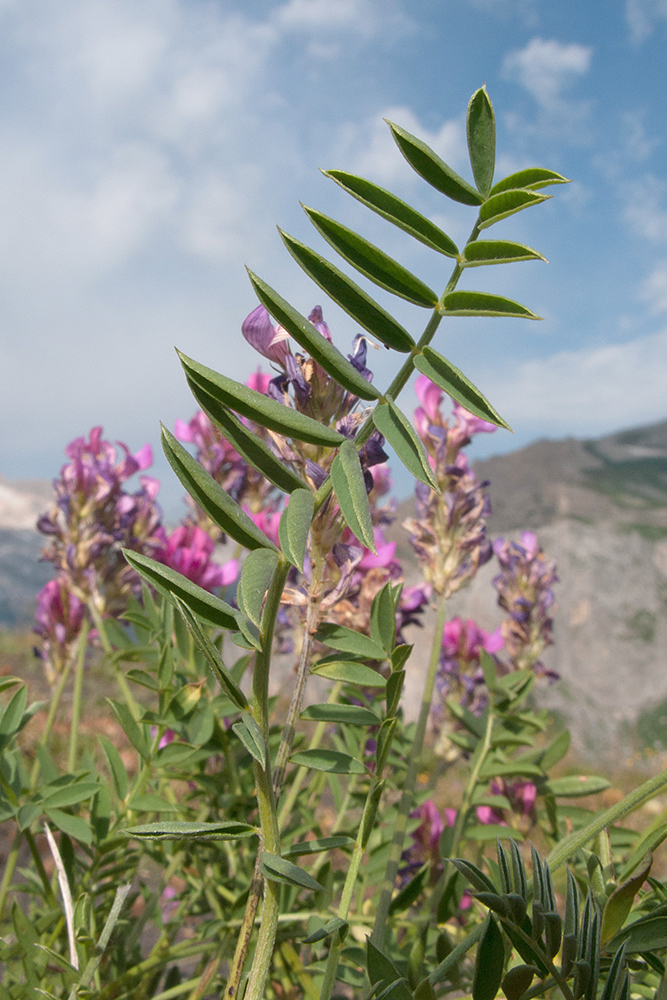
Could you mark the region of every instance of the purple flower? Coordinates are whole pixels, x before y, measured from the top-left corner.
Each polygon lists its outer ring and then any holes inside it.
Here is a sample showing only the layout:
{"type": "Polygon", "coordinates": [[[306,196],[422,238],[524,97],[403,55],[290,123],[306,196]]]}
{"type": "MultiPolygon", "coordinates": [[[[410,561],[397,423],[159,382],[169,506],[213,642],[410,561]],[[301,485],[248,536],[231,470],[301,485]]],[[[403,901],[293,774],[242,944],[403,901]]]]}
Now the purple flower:
{"type": "Polygon", "coordinates": [[[494,656],[505,644],[500,628],[490,634],[471,619],[466,620],[456,617],[445,624],[443,634],[439,668],[436,680],[436,686],[442,700],[452,694],[459,697],[464,705],[476,713],[483,709],[484,697],[483,676],[480,666],[480,655],[482,650],[494,656]]]}
{"type": "Polygon", "coordinates": [[[287,357],[290,356],[289,342],[289,333],[280,327],[274,327],[264,306],[259,305],[247,316],[242,325],[242,334],[252,347],[269,360],[280,365],[285,365],[287,357]]]}
{"type": "Polygon", "coordinates": [[[220,566],[210,561],[215,545],[212,537],[195,525],[179,526],[170,534],[164,547],[156,553],[155,558],[161,562],[182,574],[194,583],[207,590],[227,586],[235,581],[238,575],[238,561],[233,559],[220,566]]]}
{"type": "Polygon", "coordinates": [[[85,604],[71,592],[67,579],[59,577],[50,581],[39,591],[37,598],[36,625],[33,631],[43,639],[42,648],[36,652],[44,661],[48,681],[53,683],[70,655],[72,647],[79,635],[86,615],[85,604]]]}
{"type": "Polygon", "coordinates": [[[534,532],[523,532],[520,543],[508,542],[501,538],[495,542],[493,547],[502,571],[494,578],[493,584],[498,593],[498,603],[508,614],[502,626],[503,633],[512,665],[516,669],[533,669],[539,674],[555,679],[553,671],[547,671],[540,659],[543,649],[553,643],[551,609],[554,603],[553,585],[557,580],[555,561],[547,560],[534,532]]]}

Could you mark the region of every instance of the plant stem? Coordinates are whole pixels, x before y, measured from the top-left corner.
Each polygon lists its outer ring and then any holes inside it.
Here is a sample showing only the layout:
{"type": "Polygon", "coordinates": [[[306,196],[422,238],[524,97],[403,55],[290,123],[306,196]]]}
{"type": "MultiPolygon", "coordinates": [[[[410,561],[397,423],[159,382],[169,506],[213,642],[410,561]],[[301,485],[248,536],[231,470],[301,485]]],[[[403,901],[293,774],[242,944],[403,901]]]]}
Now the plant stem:
{"type": "Polygon", "coordinates": [[[0,884],[0,919],[3,919],[5,905],[12,878],[17,864],[20,847],[23,837],[22,831],[17,829],[10,851],[5,864],[2,881],[0,884]]]}
{"type": "MultiPolygon", "coordinates": [[[[253,714],[263,736],[265,745],[265,758],[264,767],[254,760],[254,766],[261,831],[258,858],[262,849],[275,854],[280,854],[280,836],[276,806],[271,777],[271,763],[269,745],[269,676],[274,629],[283,590],[290,567],[288,562],[282,559],[273,576],[266,598],[260,626],[261,648],[255,655],[253,678],[253,714]]],[[[278,923],[280,886],[274,882],[264,879],[264,901],[261,921],[252,965],[245,994],[246,1000],[262,1000],[273,952],[278,923]]],[[[231,975],[224,994],[227,998],[235,997],[238,989],[238,983],[231,982],[231,975]]]]}
{"type": "Polygon", "coordinates": [[[77,655],[74,686],[71,725],[67,768],[70,773],[74,771],[76,764],[76,759],[79,721],[80,717],[82,688],[89,629],[89,621],[85,618],[77,643],[77,655]]]}
{"type": "Polygon", "coordinates": [[[388,914],[404,843],[408,820],[413,808],[416,780],[422,753],[442,644],[442,637],[446,620],[446,599],[441,595],[438,605],[429,665],[416,732],[412,746],[391,845],[371,940],[378,949],[382,948],[388,914]]]}

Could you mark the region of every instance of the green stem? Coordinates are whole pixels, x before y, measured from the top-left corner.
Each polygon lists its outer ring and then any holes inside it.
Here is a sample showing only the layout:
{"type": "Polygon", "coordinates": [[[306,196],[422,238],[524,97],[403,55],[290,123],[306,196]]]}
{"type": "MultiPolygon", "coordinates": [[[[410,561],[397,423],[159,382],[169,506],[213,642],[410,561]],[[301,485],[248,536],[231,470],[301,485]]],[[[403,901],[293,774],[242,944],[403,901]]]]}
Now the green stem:
{"type": "Polygon", "coordinates": [[[78,642],[73,700],[68,759],[67,768],[70,773],[74,771],[76,764],[77,745],[79,721],[80,717],[82,689],[89,628],[89,621],[85,618],[78,642]]]}
{"type": "MultiPolygon", "coordinates": [[[[273,636],[282,593],[290,566],[286,560],[282,560],[275,572],[266,597],[260,628],[261,648],[255,655],[253,678],[253,714],[263,736],[266,750],[264,767],[254,760],[254,766],[261,831],[261,837],[258,851],[266,850],[271,853],[280,854],[280,836],[276,806],[271,777],[271,762],[269,746],[269,677],[273,636]]],[[[264,879],[264,902],[253,962],[249,975],[245,996],[246,1000],[262,1000],[273,953],[278,923],[280,886],[274,882],[264,879]]],[[[237,991],[235,984],[228,982],[225,996],[235,996],[237,991]],[[230,994],[230,984],[235,990],[230,994]]]]}
{"type": "Polygon", "coordinates": [[[18,859],[21,843],[23,838],[23,834],[21,830],[17,829],[10,851],[5,864],[2,881],[0,884],[0,919],[4,918],[4,911],[7,897],[18,859]]]}
{"type": "MultiPolygon", "coordinates": [[[[52,699],[51,700],[44,729],[40,741],[42,746],[46,748],[55,719],[64,688],[70,672],[73,661],[71,656],[67,661],[60,676],[52,699]]],[[[29,788],[30,792],[34,791],[39,774],[40,768],[39,758],[37,756],[31,769],[29,788]]]]}
{"type": "Polygon", "coordinates": [[[372,943],[378,948],[382,948],[388,914],[404,843],[409,818],[414,806],[414,793],[419,766],[421,759],[428,720],[430,712],[442,643],[442,637],[446,620],[446,600],[442,595],[439,601],[429,665],[420,712],[400,802],[374,926],[371,938],[372,943]]]}
{"type": "MultiPolygon", "coordinates": [[[[362,821],[346,877],[337,914],[341,918],[346,920],[348,916],[353,893],[364,852],[361,842],[363,823],[362,821]]],[[[330,1000],[336,981],[336,976],[344,938],[342,932],[343,928],[334,934],[332,938],[320,994],[320,1000],[330,1000]]]]}

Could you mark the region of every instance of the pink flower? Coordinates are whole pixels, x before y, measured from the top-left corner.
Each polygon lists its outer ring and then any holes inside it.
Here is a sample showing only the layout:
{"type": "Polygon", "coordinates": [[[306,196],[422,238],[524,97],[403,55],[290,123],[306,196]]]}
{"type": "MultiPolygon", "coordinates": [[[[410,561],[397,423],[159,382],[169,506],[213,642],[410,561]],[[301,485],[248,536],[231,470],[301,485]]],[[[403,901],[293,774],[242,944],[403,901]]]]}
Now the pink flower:
{"type": "Polygon", "coordinates": [[[280,519],[282,514],[282,510],[276,510],[275,508],[269,507],[264,510],[258,512],[254,512],[249,509],[247,505],[243,505],[243,509],[253,521],[257,527],[265,533],[275,544],[279,546],[279,539],[278,534],[280,519]]]}
{"type": "Polygon", "coordinates": [[[439,409],[444,394],[443,391],[424,375],[420,375],[417,379],[415,385],[415,391],[424,412],[430,421],[434,423],[438,421],[440,416],[439,409]]]}
{"type": "Polygon", "coordinates": [[[211,558],[215,545],[213,539],[200,528],[194,525],[177,527],[169,536],[166,545],[155,555],[159,561],[181,573],[194,583],[208,590],[218,587],[226,586],[235,581],[238,575],[238,563],[234,558],[223,565],[212,563],[211,558]]]}
{"type": "Polygon", "coordinates": [[[245,384],[250,388],[262,394],[266,395],[271,381],[271,375],[267,373],[263,373],[259,367],[256,372],[250,375],[245,384]]]}
{"type": "Polygon", "coordinates": [[[375,527],[373,531],[376,550],[377,554],[373,554],[369,549],[364,548],[364,554],[359,564],[359,569],[365,571],[376,568],[385,568],[391,565],[394,560],[396,546],[396,542],[387,542],[381,527],[375,527]]]}

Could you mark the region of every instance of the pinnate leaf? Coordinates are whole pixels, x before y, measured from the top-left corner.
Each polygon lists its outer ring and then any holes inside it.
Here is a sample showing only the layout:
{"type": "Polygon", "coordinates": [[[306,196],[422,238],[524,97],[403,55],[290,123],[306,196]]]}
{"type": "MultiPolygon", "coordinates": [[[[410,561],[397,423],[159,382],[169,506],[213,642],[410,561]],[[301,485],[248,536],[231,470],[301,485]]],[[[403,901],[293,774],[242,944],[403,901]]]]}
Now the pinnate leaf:
{"type": "Polygon", "coordinates": [[[472,991],[473,1000],[494,1000],[500,988],[503,976],[504,958],[504,946],[502,934],[494,918],[489,913],[483,935],[478,947],[476,959],[472,991]]]}
{"type": "Polygon", "coordinates": [[[432,348],[427,346],[422,353],[415,357],[415,366],[419,372],[426,376],[471,413],[478,417],[496,425],[511,430],[509,426],[475,385],[454,365],[432,348]]]}
{"type": "Polygon", "coordinates": [[[475,182],[480,193],[486,197],[491,189],[495,165],[496,135],[494,110],[485,87],[481,87],[473,95],[467,108],[467,137],[470,160],[475,182]]]}
{"type": "Polygon", "coordinates": [[[349,263],[377,285],[418,306],[432,308],[437,304],[438,296],[418,278],[379,248],[352,230],[318,211],[304,206],[305,212],[326,241],[349,263]]]}
{"type": "Polygon", "coordinates": [[[303,568],[306,546],[314,511],[314,497],[308,489],[298,489],[293,492],[287,506],[281,516],[279,526],[279,539],[282,552],[286,559],[303,572],[303,568]]]}
{"type": "Polygon", "coordinates": [[[333,487],[343,518],[348,526],[361,543],[375,553],[375,546],[372,521],[365,480],[357,450],[351,440],[344,440],[332,464],[331,477],[333,487]]]}
{"type": "Polygon", "coordinates": [[[405,159],[418,174],[432,186],[454,201],[473,206],[480,205],[483,200],[482,196],[469,184],[440,159],[428,145],[397,125],[388,121],[393,137],[405,159]]]}
{"type": "Polygon", "coordinates": [[[434,478],[424,446],[410,422],[388,395],[385,402],[377,405],[373,411],[373,423],[393,448],[404,465],[412,475],[433,489],[439,492],[437,482],[434,478]]]}
{"type": "Polygon", "coordinates": [[[468,267],[535,260],[547,261],[544,256],[530,247],[515,242],[498,240],[477,240],[466,245],[463,254],[463,266],[468,267]]]}
{"type": "Polygon", "coordinates": [[[489,293],[462,290],[451,292],[444,296],[439,312],[446,316],[461,316],[470,317],[474,316],[522,318],[537,320],[542,318],[521,304],[505,297],[489,293]]]}
{"type": "Polygon", "coordinates": [[[414,345],[414,340],[404,328],[366,292],[346,275],[318,253],[281,230],[278,230],[289,252],[309,277],[317,284],[361,326],[386,346],[402,353],[408,353],[414,345]]]}
{"type": "Polygon", "coordinates": [[[480,208],[480,217],[479,230],[484,229],[522,210],[541,203],[550,197],[528,189],[510,189],[497,194],[492,194],[480,208]]]}
{"type": "Polygon", "coordinates": [[[324,370],[342,386],[354,395],[366,400],[373,400],[379,398],[379,393],[343,355],[302,315],[273,289],[255,274],[249,271],[250,280],[260,301],[281,326],[321,365],[324,370]]]}
{"type": "Polygon", "coordinates": [[[396,196],[368,180],[340,170],[323,171],[324,175],[331,178],[350,194],[371,209],[427,246],[449,257],[455,257],[459,254],[456,244],[432,222],[396,196]]]}
{"type": "Polygon", "coordinates": [[[243,709],[248,707],[246,696],[222,662],[220,651],[215,647],[200,624],[198,619],[184,602],[175,596],[175,603],[186,625],[196,644],[205,657],[210,667],[231,700],[236,707],[243,709]]]}
{"type": "Polygon", "coordinates": [[[74,839],[88,845],[92,844],[92,831],[89,822],[82,817],[74,816],[59,809],[45,809],[45,813],[52,822],[63,832],[74,839]]]}
{"type": "Polygon", "coordinates": [[[189,381],[201,387],[218,402],[262,426],[288,437],[314,444],[333,447],[339,445],[344,438],[336,431],[305,415],[200,364],[178,352],[189,381]]]}
{"type": "Polygon", "coordinates": [[[527,168],[507,176],[496,183],[491,190],[491,196],[511,189],[531,189],[536,190],[552,184],[570,183],[571,181],[558,173],[544,168],[527,168]]]}

